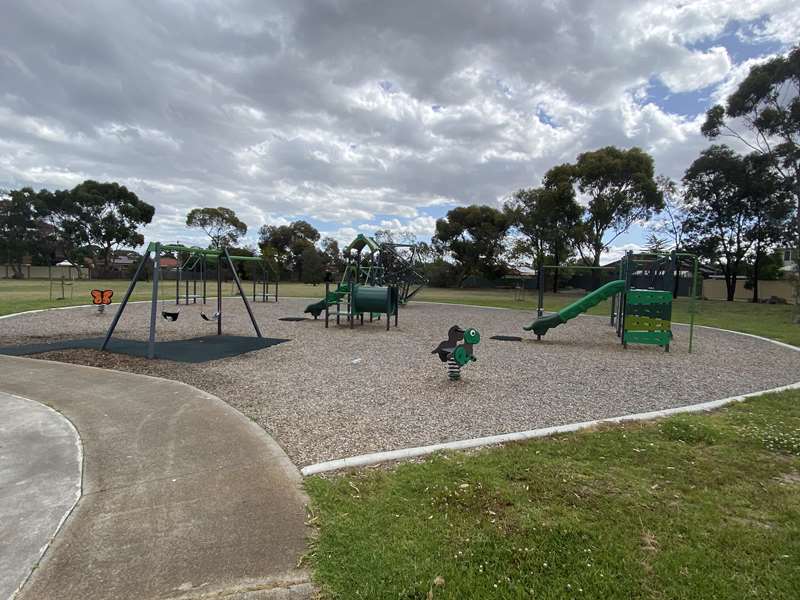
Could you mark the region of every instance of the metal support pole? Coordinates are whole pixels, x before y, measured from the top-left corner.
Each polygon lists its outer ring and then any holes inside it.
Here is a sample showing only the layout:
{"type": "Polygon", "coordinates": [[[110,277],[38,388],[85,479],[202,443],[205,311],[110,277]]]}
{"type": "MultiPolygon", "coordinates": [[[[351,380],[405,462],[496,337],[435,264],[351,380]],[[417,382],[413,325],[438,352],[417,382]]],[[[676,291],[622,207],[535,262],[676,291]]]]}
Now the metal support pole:
{"type": "Polygon", "coordinates": [[[620,331],[620,336],[623,348],[627,348],[627,345],[625,341],[625,327],[627,294],[629,290],[631,280],[633,255],[632,251],[627,251],[626,254],[625,281],[624,290],[620,302],[620,313],[618,321],[618,331],[620,331]]]}
{"type": "Polygon", "coordinates": [[[201,261],[201,268],[202,288],[203,304],[205,304],[207,300],[207,291],[206,287],[207,281],[207,273],[206,258],[203,254],[201,261]]]}
{"type": "Polygon", "coordinates": [[[100,350],[104,352],[112,335],[130,298],[144,266],[150,255],[149,248],[142,258],[123,298],[112,321],[100,350]]]}
{"type": "Polygon", "coordinates": [[[180,254],[176,252],[178,258],[176,262],[176,305],[180,305],[180,293],[181,273],[180,254]]]}
{"type": "Polygon", "coordinates": [[[678,297],[680,282],[680,276],[681,270],[680,268],[681,262],[676,252],[674,250],[671,254],[671,267],[673,275],[672,285],[672,289],[673,299],[676,299],[678,297]]]}
{"type": "Polygon", "coordinates": [[[218,336],[222,335],[222,288],[223,284],[222,277],[222,262],[218,256],[216,261],[217,279],[217,334],[218,336]]]}
{"type": "Polygon", "coordinates": [[[610,308],[610,323],[609,321],[610,326],[614,327],[617,298],[617,294],[613,294],[611,297],[610,308]]]}
{"type": "Polygon", "coordinates": [[[386,312],[386,331],[389,331],[390,327],[391,315],[391,288],[387,288],[386,312]]]}
{"type": "Polygon", "coordinates": [[[689,338],[688,353],[691,353],[693,348],[693,335],[697,298],[698,261],[697,257],[694,257],[693,273],[691,291],[691,298],[689,310],[690,314],[690,321],[689,338]]]}
{"type": "Polygon", "coordinates": [[[161,255],[160,244],[156,242],[154,252],[153,287],[151,301],[151,309],[147,357],[152,360],[155,356],[156,330],[158,311],[158,288],[160,276],[160,259],[161,255]]]}
{"type": "Polygon", "coordinates": [[[538,299],[537,314],[538,319],[543,316],[544,288],[545,281],[543,264],[542,266],[541,262],[538,267],[537,276],[538,299]]]}
{"type": "Polygon", "coordinates": [[[330,285],[327,280],[325,283],[325,299],[324,303],[325,317],[325,328],[329,328],[329,305],[328,301],[329,293],[329,289],[330,285]]]}
{"type": "Polygon", "coordinates": [[[396,287],[395,289],[395,293],[394,298],[396,298],[397,302],[395,304],[395,315],[394,313],[395,318],[394,321],[395,329],[398,325],[399,315],[399,292],[396,287]]]}
{"type": "Polygon", "coordinates": [[[352,329],[354,326],[355,308],[353,295],[354,291],[354,287],[352,275],[349,281],[348,309],[348,315],[350,328],[352,329]]]}
{"type": "Polygon", "coordinates": [[[228,252],[227,248],[223,248],[224,252],[232,271],[234,281],[240,295],[244,303],[249,316],[257,335],[259,338],[263,337],[261,333],[251,308],[250,304],[242,287],[241,282],[237,273],[233,262],[228,252]]]}

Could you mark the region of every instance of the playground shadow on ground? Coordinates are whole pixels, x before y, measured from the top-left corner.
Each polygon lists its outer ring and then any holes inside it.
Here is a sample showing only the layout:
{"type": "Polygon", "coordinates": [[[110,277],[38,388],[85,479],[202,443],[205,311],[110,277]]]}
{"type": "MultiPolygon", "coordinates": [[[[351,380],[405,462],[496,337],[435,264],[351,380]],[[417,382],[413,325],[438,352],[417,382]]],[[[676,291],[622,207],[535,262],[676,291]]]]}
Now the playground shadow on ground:
{"type": "MultiPolygon", "coordinates": [[[[155,358],[188,363],[200,363],[237,356],[289,341],[288,339],[251,337],[249,336],[211,335],[182,340],[160,341],[156,343],[155,358]]],[[[4,347],[0,347],[0,354],[15,356],[21,356],[68,349],[100,349],[104,338],[90,338],[65,340],[49,343],[43,343],[4,347]]],[[[111,338],[106,349],[111,352],[146,358],[148,345],[146,341],[111,338]]]]}

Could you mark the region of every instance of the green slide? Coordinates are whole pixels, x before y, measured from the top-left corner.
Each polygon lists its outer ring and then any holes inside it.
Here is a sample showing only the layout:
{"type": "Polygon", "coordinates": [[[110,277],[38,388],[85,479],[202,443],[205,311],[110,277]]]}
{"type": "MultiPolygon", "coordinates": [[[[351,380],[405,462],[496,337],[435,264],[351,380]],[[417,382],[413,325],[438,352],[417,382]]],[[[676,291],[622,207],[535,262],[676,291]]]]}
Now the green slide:
{"type": "Polygon", "coordinates": [[[532,331],[539,336],[543,335],[551,328],[564,323],[582,313],[585,312],[607,298],[623,291],[625,287],[625,280],[614,280],[604,285],[573,303],[567,306],[556,313],[539,318],[528,326],[523,329],[527,331],[532,331]]]}
{"type": "Polygon", "coordinates": [[[315,319],[319,317],[326,307],[336,303],[337,302],[348,293],[348,286],[345,284],[340,284],[335,290],[328,292],[326,298],[307,306],[304,312],[312,314],[315,319]]]}

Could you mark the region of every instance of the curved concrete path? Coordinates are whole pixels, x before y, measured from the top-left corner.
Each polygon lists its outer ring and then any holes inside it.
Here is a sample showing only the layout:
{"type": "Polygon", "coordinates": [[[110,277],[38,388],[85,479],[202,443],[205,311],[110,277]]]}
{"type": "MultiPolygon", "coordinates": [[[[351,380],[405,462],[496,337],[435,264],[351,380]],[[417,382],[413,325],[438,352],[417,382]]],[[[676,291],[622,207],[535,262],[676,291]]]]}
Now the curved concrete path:
{"type": "Polygon", "coordinates": [[[0,495],[0,599],[11,598],[25,581],[80,496],[81,488],[81,449],[79,437],[73,426],[62,415],[38,402],[0,392],[0,495]]]}
{"type": "Polygon", "coordinates": [[[17,596],[22,599],[132,599],[225,597],[238,599],[307,598],[314,594],[306,572],[296,568],[305,548],[305,501],[299,472],[263,430],[217,398],[185,384],[121,372],[22,358],[0,356],[0,390],[45,403],[63,413],[77,428],[83,444],[84,463],[83,494],[37,568],[17,596]]]}

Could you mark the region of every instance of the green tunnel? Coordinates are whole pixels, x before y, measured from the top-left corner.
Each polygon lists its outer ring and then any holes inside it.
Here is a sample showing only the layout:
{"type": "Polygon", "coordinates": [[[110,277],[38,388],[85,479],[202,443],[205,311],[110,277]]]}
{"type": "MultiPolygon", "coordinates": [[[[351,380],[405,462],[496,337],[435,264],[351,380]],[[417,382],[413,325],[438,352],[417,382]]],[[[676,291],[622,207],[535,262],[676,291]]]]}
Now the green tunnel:
{"type": "Polygon", "coordinates": [[[398,306],[398,288],[381,286],[369,286],[355,285],[353,291],[353,313],[387,313],[387,305],[388,307],[388,314],[394,314],[398,306]]]}

